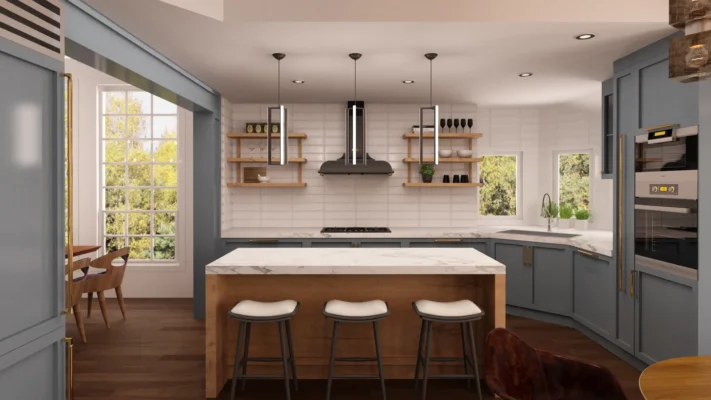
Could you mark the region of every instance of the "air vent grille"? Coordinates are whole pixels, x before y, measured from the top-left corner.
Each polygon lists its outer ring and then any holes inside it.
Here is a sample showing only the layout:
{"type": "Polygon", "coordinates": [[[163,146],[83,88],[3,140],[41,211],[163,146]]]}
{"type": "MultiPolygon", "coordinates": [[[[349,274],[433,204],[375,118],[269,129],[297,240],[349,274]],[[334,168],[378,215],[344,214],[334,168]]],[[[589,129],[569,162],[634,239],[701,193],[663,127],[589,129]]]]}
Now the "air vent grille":
{"type": "Polygon", "coordinates": [[[64,38],[62,22],[62,15],[63,9],[60,0],[0,0],[0,36],[59,60],[64,60],[64,38]]]}

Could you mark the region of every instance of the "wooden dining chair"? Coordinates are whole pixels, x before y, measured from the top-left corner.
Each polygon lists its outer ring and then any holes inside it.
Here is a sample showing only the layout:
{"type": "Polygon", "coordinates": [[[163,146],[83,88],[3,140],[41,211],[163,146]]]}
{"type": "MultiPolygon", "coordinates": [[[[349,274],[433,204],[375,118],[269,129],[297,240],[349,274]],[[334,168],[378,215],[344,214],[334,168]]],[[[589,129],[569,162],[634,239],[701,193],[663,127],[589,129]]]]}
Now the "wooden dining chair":
{"type": "Polygon", "coordinates": [[[65,265],[65,274],[67,275],[66,284],[66,293],[70,293],[72,294],[71,305],[76,323],[83,343],[87,343],[83,318],[79,304],[80,303],[86,282],[86,274],[76,278],[73,277],[74,271],[89,267],[90,263],[90,259],[88,258],[78,260],[74,261],[71,272],[69,269],[69,264],[65,265]],[[71,285],[71,292],[70,291],[69,285],[71,285]]]}
{"type": "Polygon", "coordinates": [[[110,328],[108,313],[104,291],[114,289],[124,319],[126,319],[126,313],[124,300],[121,288],[128,260],[130,248],[125,247],[93,260],[90,264],[92,268],[104,270],[100,272],[86,276],[86,283],[83,290],[88,296],[88,306],[87,315],[91,316],[93,294],[96,293],[98,298],[101,311],[107,328],[110,328]],[[123,259],[123,264],[119,265],[112,263],[119,258],[123,259]]]}

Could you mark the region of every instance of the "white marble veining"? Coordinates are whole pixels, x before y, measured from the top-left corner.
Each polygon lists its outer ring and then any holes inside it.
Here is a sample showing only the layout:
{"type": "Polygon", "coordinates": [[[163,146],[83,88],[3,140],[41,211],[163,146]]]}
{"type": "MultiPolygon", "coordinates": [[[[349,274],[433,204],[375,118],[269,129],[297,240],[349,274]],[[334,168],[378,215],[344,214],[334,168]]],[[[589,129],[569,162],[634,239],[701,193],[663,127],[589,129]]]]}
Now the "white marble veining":
{"type": "Polygon", "coordinates": [[[544,232],[547,228],[538,226],[480,226],[472,229],[460,228],[393,228],[391,233],[366,233],[344,234],[320,233],[320,229],[298,228],[249,228],[228,230],[222,233],[222,238],[277,239],[327,239],[331,238],[346,239],[380,238],[401,239],[469,238],[492,238],[571,246],[606,256],[611,257],[613,252],[613,233],[609,231],[581,231],[573,229],[559,230],[554,228],[554,231],[581,235],[572,238],[550,237],[535,235],[520,235],[501,233],[501,231],[514,229],[531,231],[544,232]]]}
{"type": "Polygon", "coordinates": [[[272,275],[446,275],[505,274],[506,267],[497,261],[472,248],[285,248],[276,250],[267,248],[240,248],[207,265],[205,274],[272,275]]]}

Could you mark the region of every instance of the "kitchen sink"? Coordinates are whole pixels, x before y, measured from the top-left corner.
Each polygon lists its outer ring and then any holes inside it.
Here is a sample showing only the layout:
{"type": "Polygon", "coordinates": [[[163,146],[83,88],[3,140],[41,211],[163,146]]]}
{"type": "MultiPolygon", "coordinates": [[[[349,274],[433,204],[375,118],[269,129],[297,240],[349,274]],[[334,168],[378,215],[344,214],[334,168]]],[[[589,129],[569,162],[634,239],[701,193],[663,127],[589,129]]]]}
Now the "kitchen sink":
{"type": "Polygon", "coordinates": [[[570,238],[580,236],[579,234],[575,234],[554,232],[539,231],[519,230],[507,230],[503,231],[498,232],[500,233],[510,234],[527,235],[540,236],[553,237],[570,238]]]}

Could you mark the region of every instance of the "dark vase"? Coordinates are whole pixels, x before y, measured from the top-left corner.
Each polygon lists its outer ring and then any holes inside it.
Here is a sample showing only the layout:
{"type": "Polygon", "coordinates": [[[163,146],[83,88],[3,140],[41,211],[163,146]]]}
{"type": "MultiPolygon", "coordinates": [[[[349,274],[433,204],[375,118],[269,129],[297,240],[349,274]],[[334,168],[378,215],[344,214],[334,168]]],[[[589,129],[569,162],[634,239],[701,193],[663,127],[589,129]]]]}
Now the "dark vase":
{"type": "Polygon", "coordinates": [[[433,176],[431,175],[422,175],[422,181],[425,183],[431,183],[433,178],[433,176]]]}
{"type": "Polygon", "coordinates": [[[469,176],[467,175],[461,175],[460,180],[461,183],[469,183],[469,176]]]}
{"type": "Polygon", "coordinates": [[[453,183],[460,183],[460,176],[458,175],[454,175],[453,178],[453,183]]]}
{"type": "Polygon", "coordinates": [[[444,175],[443,178],[443,183],[450,183],[450,176],[448,175],[444,175]]]}

